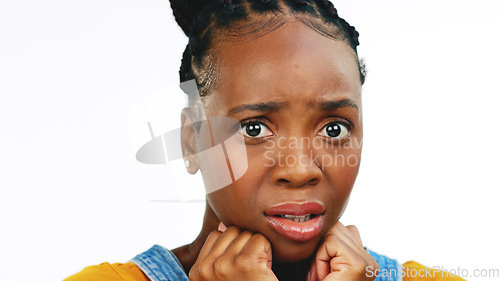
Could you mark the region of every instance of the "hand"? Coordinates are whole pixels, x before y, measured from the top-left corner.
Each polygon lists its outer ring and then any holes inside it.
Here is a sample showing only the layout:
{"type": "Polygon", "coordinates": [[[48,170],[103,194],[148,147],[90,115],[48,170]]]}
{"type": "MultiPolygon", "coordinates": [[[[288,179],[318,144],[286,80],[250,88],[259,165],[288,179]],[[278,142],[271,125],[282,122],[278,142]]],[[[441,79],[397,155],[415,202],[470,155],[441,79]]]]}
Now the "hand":
{"type": "Polygon", "coordinates": [[[355,226],[345,226],[338,221],[328,232],[325,236],[323,241],[320,245],[313,260],[307,280],[310,281],[319,281],[362,280],[374,280],[375,276],[371,277],[367,277],[367,267],[370,266],[374,269],[378,269],[378,265],[374,258],[364,249],[358,230],[355,226]]]}
{"type": "Polygon", "coordinates": [[[202,281],[225,280],[232,281],[241,280],[278,281],[272,270],[272,254],[270,242],[261,234],[255,234],[249,231],[241,231],[237,228],[233,226],[227,228],[221,223],[219,226],[219,231],[212,231],[208,237],[195,263],[189,273],[189,281],[202,281]]]}

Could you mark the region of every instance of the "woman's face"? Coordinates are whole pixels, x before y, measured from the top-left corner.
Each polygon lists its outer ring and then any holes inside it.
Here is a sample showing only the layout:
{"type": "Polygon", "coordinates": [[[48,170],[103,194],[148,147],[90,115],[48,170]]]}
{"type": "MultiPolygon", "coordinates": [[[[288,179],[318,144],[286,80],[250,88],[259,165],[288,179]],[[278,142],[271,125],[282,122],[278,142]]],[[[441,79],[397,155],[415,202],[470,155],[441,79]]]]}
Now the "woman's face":
{"type": "MultiPolygon", "coordinates": [[[[207,117],[229,117],[238,120],[242,127],[241,132],[245,137],[248,168],[243,176],[228,186],[206,195],[210,206],[225,225],[260,233],[268,238],[273,248],[273,260],[284,262],[296,262],[310,257],[327,231],[341,216],[345,208],[359,168],[362,138],[361,86],[358,65],[354,51],[344,41],[336,41],[325,37],[296,21],[291,21],[278,29],[259,38],[241,42],[224,42],[217,46],[217,71],[220,81],[203,102],[207,117]]],[[[218,169],[210,160],[198,159],[201,173],[206,174],[218,169]]]]}

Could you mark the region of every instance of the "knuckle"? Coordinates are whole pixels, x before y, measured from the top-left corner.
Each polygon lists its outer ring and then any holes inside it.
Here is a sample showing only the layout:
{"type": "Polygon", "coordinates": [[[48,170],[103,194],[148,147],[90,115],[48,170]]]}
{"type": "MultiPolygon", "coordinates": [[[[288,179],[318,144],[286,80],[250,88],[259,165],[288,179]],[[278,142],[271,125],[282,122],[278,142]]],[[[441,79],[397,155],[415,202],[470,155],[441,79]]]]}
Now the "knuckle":
{"type": "Polygon", "coordinates": [[[341,228],[345,228],[345,227],[340,221],[338,221],[333,225],[333,229],[338,230],[343,229],[341,228]]]}
{"type": "Polygon", "coordinates": [[[375,270],[381,269],[379,267],[379,265],[376,260],[372,257],[370,255],[369,265],[373,267],[374,271],[375,270]]]}
{"type": "Polygon", "coordinates": [[[198,279],[198,277],[197,273],[195,273],[196,268],[195,270],[194,267],[192,268],[191,269],[188,274],[188,277],[190,281],[197,281],[198,279]]]}
{"type": "Polygon", "coordinates": [[[217,276],[218,275],[225,275],[231,267],[231,266],[227,259],[225,258],[218,258],[214,263],[214,270],[217,276]]]}
{"type": "Polygon", "coordinates": [[[208,234],[205,244],[208,240],[209,241],[212,239],[216,240],[221,234],[221,233],[217,231],[213,231],[209,233],[209,236],[208,234]]]}
{"type": "Polygon", "coordinates": [[[359,256],[354,259],[354,263],[357,265],[354,268],[355,272],[360,275],[365,275],[367,270],[368,270],[368,267],[373,267],[373,270],[378,268],[378,264],[376,268],[373,263],[372,263],[370,259],[366,259],[366,258],[362,256],[359,256]]]}
{"type": "Polygon", "coordinates": [[[197,275],[203,280],[207,280],[211,278],[212,266],[213,265],[209,262],[205,260],[200,263],[197,269],[197,275]]]}
{"type": "Polygon", "coordinates": [[[259,243],[265,244],[269,243],[267,239],[266,237],[265,239],[265,236],[259,233],[257,233],[252,236],[252,238],[254,243],[256,243],[261,244],[259,243]]]}
{"type": "Polygon", "coordinates": [[[190,281],[198,281],[207,280],[210,278],[204,274],[201,273],[199,265],[197,265],[195,264],[191,269],[188,274],[188,277],[190,281]]]}
{"type": "Polygon", "coordinates": [[[364,271],[370,264],[367,260],[363,259],[360,261],[360,266],[363,270],[364,271]]]}
{"type": "Polygon", "coordinates": [[[353,270],[356,274],[362,276],[360,275],[365,275],[366,271],[368,266],[363,266],[365,265],[358,264],[358,266],[354,267],[353,270]]]}
{"type": "Polygon", "coordinates": [[[240,233],[240,235],[249,236],[251,236],[255,234],[253,233],[252,232],[248,230],[244,230],[244,231],[240,233]]]}
{"type": "Polygon", "coordinates": [[[222,279],[226,280],[227,279],[231,279],[230,277],[232,272],[234,272],[235,268],[234,269],[234,264],[226,259],[218,259],[214,264],[214,275],[216,278],[216,280],[222,279]]]}
{"type": "Polygon", "coordinates": [[[211,280],[211,274],[205,271],[200,271],[198,274],[198,275],[201,281],[202,280],[211,280]]]}
{"type": "Polygon", "coordinates": [[[239,234],[241,232],[239,228],[238,230],[238,228],[234,226],[231,226],[227,228],[224,233],[239,234]]]}
{"type": "Polygon", "coordinates": [[[235,268],[237,268],[239,272],[246,273],[251,273],[253,269],[254,270],[259,259],[266,258],[266,254],[265,253],[261,253],[256,255],[255,253],[252,254],[248,252],[243,252],[236,256],[234,260],[234,264],[235,268]]]}
{"type": "Polygon", "coordinates": [[[367,261],[361,256],[356,254],[351,257],[353,261],[353,262],[356,266],[357,267],[365,267],[363,266],[367,265],[367,261]]]}
{"type": "Polygon", "coordinates": [[[245,267],[250,264],[251,264],[252,260],[252,257],[246,253],[239,253],[235,258],[235,265],[239,266],[240,267],[245,267]]]}
{"type": "Polygon", "coordinates": [[[336,245],[339,241],[339,238],[335,235],[332,233],[328,233],[324,238],[324,243],[328,244],[332,244],[336,245]]]}
{"type": "Polygon", "coordinates": [[[347,229],[352,232],[359,233],[359,232],[358,228],[354,225],[350,225],[346,226],[347,229]]]}

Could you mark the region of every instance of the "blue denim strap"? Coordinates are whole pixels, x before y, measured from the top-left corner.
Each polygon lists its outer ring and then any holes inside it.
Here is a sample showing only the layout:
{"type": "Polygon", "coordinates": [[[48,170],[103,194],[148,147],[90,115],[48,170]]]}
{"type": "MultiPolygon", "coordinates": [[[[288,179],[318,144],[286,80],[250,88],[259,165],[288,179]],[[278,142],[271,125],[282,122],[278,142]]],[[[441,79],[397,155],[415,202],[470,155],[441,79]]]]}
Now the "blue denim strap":
{"type": "MultiPolygon", "coordinates": [[[[366,250],[377,262],[379,266],[379,272],[377,272],[375,281],[402,281],[402,266],[395,260],[382,255],[376,253],[368,249],[366,250]]],[[[373,269],[371,272],[376,273],[373,269]]],[[[369,274],[369,272],[366,273],[369,274]]]]}
{"type": "MultiPolygon", "coordinates": [[[[134,263],[146,274],[151,281],[189,281],[188,277],[184,271],[179,261],[172,252],[158,245],[154,245],[152,248],[138,255],[130,261],[134,263]]],[[[369,254],[376,260],[379,266],[379,272],[377,272],[375,281],[402,281],[402,266],[395,260],[366,249],[369,254]]],[[[376,272],[372,271],[374,275],[376,272]]]]}
{"type": "Polygon", "coordinates": [[[151,281],[189,281],[188,277],[184,271],[182,266],[176,256],[170,251],[158,245],[154,245],[152,248],[138,255],[130,261],[134,263],[142,270],[151,281]]]}

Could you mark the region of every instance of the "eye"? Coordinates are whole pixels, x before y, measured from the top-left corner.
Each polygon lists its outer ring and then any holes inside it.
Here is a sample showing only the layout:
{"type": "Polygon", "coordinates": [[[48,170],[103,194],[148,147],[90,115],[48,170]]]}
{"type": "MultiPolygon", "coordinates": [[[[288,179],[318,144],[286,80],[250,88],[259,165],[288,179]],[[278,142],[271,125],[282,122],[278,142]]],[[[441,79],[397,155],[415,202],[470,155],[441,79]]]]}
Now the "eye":
{"type": "Polygon", "coordinates": [[[344,125],[340,123],[336,122],[332,122],[328,124],[320,131],[321,136],[333,138],[337,138],[339,139],[344,137],[348,135],[349,133],[349,129],[344,125]]]}
{"type": "Polygon", "coordinates": [[[249,122],[251,123],[244,124],[242,127],[241,131],[240,131],[245,137],[255,139],[261,138],[273,135],[269,128],[263,124],[262,123],[254,122],[249,122]]]}

